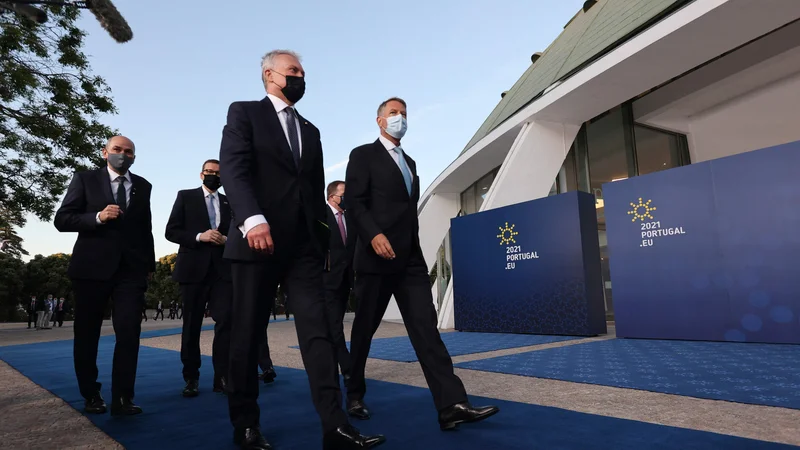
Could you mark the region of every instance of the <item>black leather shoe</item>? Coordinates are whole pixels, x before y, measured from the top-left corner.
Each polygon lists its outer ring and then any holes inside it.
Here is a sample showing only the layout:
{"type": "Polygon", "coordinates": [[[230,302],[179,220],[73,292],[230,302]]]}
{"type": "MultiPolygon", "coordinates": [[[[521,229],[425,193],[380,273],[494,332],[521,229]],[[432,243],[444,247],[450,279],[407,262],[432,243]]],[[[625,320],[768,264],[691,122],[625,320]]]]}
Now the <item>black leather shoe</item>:
{"type": "Polygon", "coordinates": [[[241,431],[234,431],[234,443],[244,450],[272,450],[273,448],[265,439],[258,428],[248,428],[241,431]]]}
{"type": "Polygon", "coordinates": [[[449,407],[439,412],[438,418],[441,430],[451,430],[456,429],[459,424],[481,421],[499,412],[499,408],[494,406],[474,407],[467,402],[462,402],[449,407]]]}
{"type": "Polygon", "coordinates": [[[90,414],[104,414],[107,410],[107,406],[105,402],[100,393],[96,393],[90,397],[85,399],[85,404],[84,411],[90,414]]]}
{"type": "Polygon", "coordinates": [[[127,416],[136,415],[142,413],[142,409],[138,406],[133,403],[132,399],[125,397],[114,397],[111,407],[111,416],[127,416]]]}
{"type": "Polygon", "coordinates": [[[199,394],[199,389],[198,391],[199,384],[198,380],[194,379],[195,380],[191,379],[186,381],[186,385],[184,388],[182,393],[183,397],[197,397],[199,394]]]}
{"type": "Polygon", "coordinates": [[[363,401],[359,400],[347,400],[347,411],[350,416],[357,419],[362,420],[368,420],[371,416],[369,411],[366,405],[363,401]]]}
{"type": "Polygon", "coordinates": [[[271,367],[259,375],[259,378],[266,384],[272,383],[274,381],[277,376],[276,372],[273,367],[271,367]]]}
{"type": "Polygon", "coordinates": [[[221,377],[217,378],[215,376],[213,387],[213,392],[218,393],[226,393],[227,389],[227,381],[225,377],[221,377]]]}
{"type": "Polygon", "coordinates": [[[323,450],[344,450],[367,449],[375,447],[385,442],[386,438],[382,435],[368,436],[364,436],[353,426],[347,424],[336,428],[338,429],[325,433],[323,440],[323,450]]]}

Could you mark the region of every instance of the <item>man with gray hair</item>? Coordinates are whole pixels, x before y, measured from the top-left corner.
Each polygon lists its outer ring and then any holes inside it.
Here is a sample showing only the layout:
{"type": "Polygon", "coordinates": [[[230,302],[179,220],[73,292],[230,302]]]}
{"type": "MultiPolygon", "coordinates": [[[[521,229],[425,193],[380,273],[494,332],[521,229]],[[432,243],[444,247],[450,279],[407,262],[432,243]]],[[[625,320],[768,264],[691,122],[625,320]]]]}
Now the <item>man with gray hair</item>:
{"type": "Polygon", "coordinates": [[[322,276],[330,231],[326,223],[324,166],[319,130],[297,112],[294,106],[303,96],[305,89],[304,70],[298,56],[292,51],[278,50],[266,54],[262,60],[261,77],[268,95],[260,101],[235,102],[230,105],[223,133],[220,152],[221,177],[232,211],[231,226],[223,257],[230,259],[233,291],[228,389],[229,411],[234,430],[234,442],[243,449],[262,450],[272,448],[260,432],[259,387],[257,371],[259,345],[264,338],[272,300],[279,284],[291,295],[299,346],[310,384],[312,400],[322,421],[324,450],[372,448],[385,440],[383,436],[365,436],[349,424],[343,408],[334,347],[328,331],[322,276]]]}

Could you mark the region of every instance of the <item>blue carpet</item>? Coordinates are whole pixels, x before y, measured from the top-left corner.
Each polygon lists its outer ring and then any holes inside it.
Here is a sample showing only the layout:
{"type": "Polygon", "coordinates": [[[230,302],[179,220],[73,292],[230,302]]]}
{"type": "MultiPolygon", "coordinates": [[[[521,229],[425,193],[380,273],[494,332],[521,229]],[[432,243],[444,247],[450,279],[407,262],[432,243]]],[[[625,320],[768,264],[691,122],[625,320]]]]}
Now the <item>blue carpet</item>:
{"type": "MultiPolygon", "coordinates": [[[[515,334],[497,333],[460,332],[450,332],[440,334],[451,356],[455,356],[501,350],[585,338],[581,337],[548,335],[515,334]]],[[[407,335],[398,337],[373,339],[368,357],[378,359],[401,362],[412,362],[419,361],[407,335]]],[[[351,344],[347,342],[348,350],[351,344]]],[[[296,346],[291,348],[300,348],[296,346]]]]}
{"type": "MultiPolygon", "coordinates": [[[[177,335],[182,333],[182,327],[177,327],[175,328],[169,328],[153,330],[146,330],[141,332],[140,339],[154,338],[173,335],[177,335]]],[[[208,325],[204,325],[201,330],[204,331],[209,331],[214,329],[213,323],[208,325]]],[[[286,322],[286,319],[280,319],[276,320],[270,320],[270,323],[282,322],[286,322]]],[[[293,318],[288,320],[290,321],[294,319],[293,318]]]]}
{"type": "MultiPolygon", "coordinates": [[[[682,449],[773,450],[795,447],[716,434],[581,413],[561,409],[480,398],[471,398],[476,403],[492,402],[501,406],[501,414],[485,422],[462,427],[458,432],[444,433],[439,431],[430,394],[426,389],[370,380],[368,400],[374,415],[372,420],[356,424],[368,433],[380,432],[387,435],[388,441],[381,449],[425,448],[443,450],[487,449],[522,450],[540,449],[583,450],[587,448],[617,450],[682,449]]],[[[183,385],[179,353],[141,346],[136,401],[144,408],[145,414],[126,418],[111,418],[109,414],[88,416],[99,428],[130,450],[171,450],[175,448],[218,449],[233,449],[226,397],[210,392],[210,376],[201,379],[201,396],[186,400],[179,395],[183,385]]],[[[321,436],[317,418],[310,399],[307,378],[304,371],[277,367],[278,377],[275,384],[261,387],[262,429],[276,447],[283,450],[320,448],[321,436]]],[[[0,358],[80,411],[83,404],[74,381],[70,341],[0,347],[0,358]]],[[[98,364],[104,395],[109,396],[113,340],[103,337],[99,348],[98,364]]],[[[210,357],[204,357],[203,368],[211,367],[210,357]]]]}
{"type": "Polygon", "coordinates": [[[717,400],[800,409],[800,345],[786,345],[745,343],[614,339],[473,361],[457,364],[460,368],[627,388],[717,400]]]}

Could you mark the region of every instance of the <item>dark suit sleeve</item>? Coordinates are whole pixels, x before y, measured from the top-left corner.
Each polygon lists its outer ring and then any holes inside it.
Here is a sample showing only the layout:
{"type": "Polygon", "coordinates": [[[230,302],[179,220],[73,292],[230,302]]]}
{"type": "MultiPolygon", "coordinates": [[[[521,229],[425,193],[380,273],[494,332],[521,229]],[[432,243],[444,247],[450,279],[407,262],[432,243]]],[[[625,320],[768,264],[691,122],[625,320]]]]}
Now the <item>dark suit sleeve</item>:
{"type": "Polygon", "coordinates": [[[147,229],[145,238],[146,240],[147,249],[149,256],[149,268],[148,272],[151,273],[155,272],[156,268],[156,263],[154,243],[154,238],[152,232],[152,224],[151,201],[152,187],[151,185],[148,191],[146,223],[147,229]]]}
{"type": "Polygon", "coordinates": [[[231,208],[235,215],[236,226],[242,225],[247,218],[263,214],[258,205],[257,200],[253,187],[254,182],[251,169],[253,163],[252,132],[251,124],[242,103],[236,102],[230,105],[227,116],[227,122],[223,130],[220,152],[221,180],[226,192],[231,208]]]}
{"type": "Polygon", "coordinates": [[[345,193],[349,211],[354,219],[357,231],[362,239],[369,243],[378,235],[382,233],[381,229],[374,220],[369,209],[370,199],[370,176],[368,162],[363,152],[357,149],[351,152],[346,171],[345,185],[346,189],[345,193]]]}
{"type": "Polygon", "coordinates": [[[185,229],[185,220],[183,195],[182,191],[178,193],[166,226],[165,237],[169,241],[184,247],[193,248],[197,245],[196,238],[197,234],[190,232],[185,229]]]}
{"type": "Polygon", "coordinates": [[[97,228],[96,217],[98,212],[86,212],[86,204],[85,191],[82,178],[80,174],[76,173],[73,178],[67,190],[65,197],[55,215],[54,224],[57,230],[61,232],[76,232],[91,231],[97,228]]]}

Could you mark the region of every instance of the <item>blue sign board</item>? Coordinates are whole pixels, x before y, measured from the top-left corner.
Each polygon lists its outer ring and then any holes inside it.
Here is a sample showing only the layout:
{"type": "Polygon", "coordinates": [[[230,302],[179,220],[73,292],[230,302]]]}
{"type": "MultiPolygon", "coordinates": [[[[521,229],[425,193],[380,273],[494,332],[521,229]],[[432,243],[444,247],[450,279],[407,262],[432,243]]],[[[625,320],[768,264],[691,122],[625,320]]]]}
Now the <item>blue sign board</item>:
{"type": "Polygon", "coordinates": [[[610,183],[603,186],[616,330],[618,337],[778,343],[800,343],[800,158],[800,141],[610,183]]]}
{"type": "Polygon", "coordinates": [[[601,275],[596,213],[593,196],[583,192],[571,192],[491,210],[452,219],[451,232],[455,328],[464,331],[519,333],[589,336],[606,333],[605,313],[601,275]]]}

